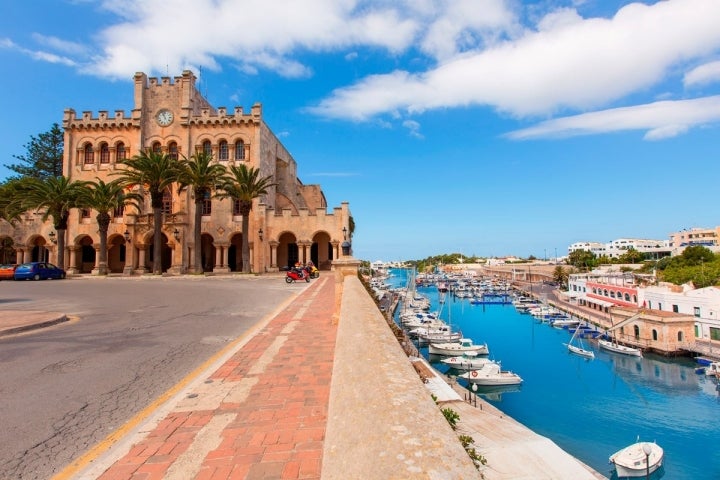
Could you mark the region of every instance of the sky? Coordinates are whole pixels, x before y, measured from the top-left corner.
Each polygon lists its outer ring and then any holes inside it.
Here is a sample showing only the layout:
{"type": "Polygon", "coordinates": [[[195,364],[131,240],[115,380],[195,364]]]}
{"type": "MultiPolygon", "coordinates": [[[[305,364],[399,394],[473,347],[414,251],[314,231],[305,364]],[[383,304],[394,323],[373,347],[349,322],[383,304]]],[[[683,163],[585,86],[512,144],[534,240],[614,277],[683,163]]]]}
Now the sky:
{"type": "Polygon", "coordinates": [[[352,254],[362,260],[410,260],[450,253],[488,257],[510,256],[550,258],[567,254],[568,245],[578,241],[609,242],[617,238],[668,239],[669,234],[686,228],[719,226],[717,193],[720,159],[720,0],[232,0],[32,0],[4,2],[0,23],[0,63],[3,72],[0,93],[0,178],[6,178],[31,139],[62,122],[63,111],[132,110],[134,73],[175,77],[188,68],[197,74],[199,91],[216,107],[263,105],[263,118],[296,159],[302,183],[322,185],[330,210],[347,201],[356,224],[352,254]]]}

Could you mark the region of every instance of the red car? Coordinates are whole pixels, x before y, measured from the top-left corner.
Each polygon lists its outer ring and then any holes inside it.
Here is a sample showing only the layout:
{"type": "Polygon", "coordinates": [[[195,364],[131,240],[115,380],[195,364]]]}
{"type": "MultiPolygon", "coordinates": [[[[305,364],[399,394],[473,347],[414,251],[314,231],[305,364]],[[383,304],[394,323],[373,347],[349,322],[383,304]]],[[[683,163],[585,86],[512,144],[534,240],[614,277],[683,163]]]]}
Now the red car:
{"type": "Polygon", "coordinates": [[[17,266],[16,264],[2,264],[0,267],[0,280],[13,280],[14,276],[15,270],[17,266]]]}

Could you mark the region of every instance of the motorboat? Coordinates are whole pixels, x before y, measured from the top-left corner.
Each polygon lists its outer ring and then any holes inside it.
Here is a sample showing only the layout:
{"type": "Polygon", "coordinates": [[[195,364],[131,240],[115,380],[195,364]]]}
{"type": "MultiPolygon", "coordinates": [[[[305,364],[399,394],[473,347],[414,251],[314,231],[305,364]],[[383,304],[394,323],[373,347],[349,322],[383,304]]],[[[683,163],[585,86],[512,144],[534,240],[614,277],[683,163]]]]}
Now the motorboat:
{"type": "Polygon", "coordinates": [[[645,477],[650,475],[662,466],[664,452],[662,448],[654,442],[637,442],[622,449],[610,456],[609,461],[615,465],[616,473],[619,478],[634,477],[645,477]]]}
{"type": "Polygon", "coordinates": [[[458,378],[463,378],[474,384],[486,386],[511,385],[516,385],[522,383],[522,378],[518,375],[510,371],[503,371],[498,363],[492,362],[488,362],[481,368],[477,370],[470,370],[458,376],[458,378]]]}
{"type": "Polygon", "coordinates": [[[492,363],[493,361],[486,357],[478,357],[476,353],[472,352],[468,352],[463,355],[444,358],[440,360],[440,362],[458,370],[474,370],[483,368],[488,363],[492,363]]]}
{"type": "Polygon", "coordinates": [[[456,356],[464,354],[468,352],[473,352],[478,355],[485,355],[489,354],[489,350],[486,344],[474,344],[471,338],[461,338],[458,342],[436,343],[430,343],[428,350],[429,354],[449,356],[456,356]]]}
{"type": "Polygon", "coordinates": [[[600,339],[598,339],[598,344],[600,348],[611,352],[634,356],[642,357],[642,352],[640,349],[622,345],[612,341],[600,339]]]}

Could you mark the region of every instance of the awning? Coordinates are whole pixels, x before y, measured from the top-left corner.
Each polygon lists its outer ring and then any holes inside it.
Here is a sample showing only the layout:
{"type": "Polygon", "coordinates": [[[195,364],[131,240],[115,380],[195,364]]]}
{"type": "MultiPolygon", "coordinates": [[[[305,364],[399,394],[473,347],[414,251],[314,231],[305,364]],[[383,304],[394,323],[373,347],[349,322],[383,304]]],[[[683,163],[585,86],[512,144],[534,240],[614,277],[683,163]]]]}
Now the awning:
{"type": "Polygon", "coordinates": [[[615,303],[598,299],[594,298],[585,297],[584,300],[588,303],[592,303],[598,305],[602,307],[610,307],[615,306],[615,303]]]}

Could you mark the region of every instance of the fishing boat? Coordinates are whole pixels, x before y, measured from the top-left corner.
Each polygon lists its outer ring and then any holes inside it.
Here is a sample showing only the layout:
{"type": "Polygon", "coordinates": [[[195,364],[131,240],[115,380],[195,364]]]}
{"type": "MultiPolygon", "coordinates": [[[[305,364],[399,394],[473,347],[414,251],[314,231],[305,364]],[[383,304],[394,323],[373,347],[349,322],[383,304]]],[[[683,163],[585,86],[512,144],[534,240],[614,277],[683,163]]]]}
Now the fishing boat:
{"type": "Polygon", "coordinates": [[[458,376],[458,378],[463,378],[474,384],[486,386],[507,385],[516,385],[522,383],[522,378],[518,375],[510,371],[503,371],[498,363],[493,362],[489,362],[480,369],[466,372],[458,376]]]}
{"type": "Polygon", "coordinates": [[[429,354],[449,356],[455,356],[462,355],[468,352],[473,352],[478,355],[485,355],[489,354],[489,350],[486,344],[474,344],[471,338],[461,338],[458,342],[436,343],[431,343],[428,347],[429,354]]]}
{"type": "Polygon", "coordinates": [[[653,442],[637,442],[626,447],[611,455],[609,459],[610,463],[615,464],[616,473],[619,478],[634,477],[647,477],[661,467],[664,455],[664,451],[660,446],[653,442]]]}
{"type": "Polygon", "coordinates": [[[567,346],[569,352],[589,359],[594,359],[594,351],[587,349],[585,349],[581,339],[578,338],[579,345],[574,345],[573,342],[577,336],[577,334],[580,329],[579,328],[574,331],[569,342],[564,344],[567,346]]]}

